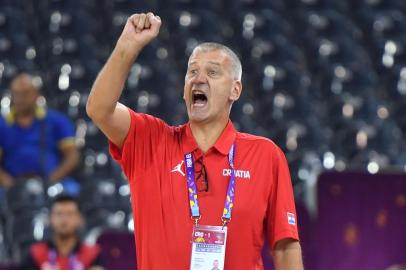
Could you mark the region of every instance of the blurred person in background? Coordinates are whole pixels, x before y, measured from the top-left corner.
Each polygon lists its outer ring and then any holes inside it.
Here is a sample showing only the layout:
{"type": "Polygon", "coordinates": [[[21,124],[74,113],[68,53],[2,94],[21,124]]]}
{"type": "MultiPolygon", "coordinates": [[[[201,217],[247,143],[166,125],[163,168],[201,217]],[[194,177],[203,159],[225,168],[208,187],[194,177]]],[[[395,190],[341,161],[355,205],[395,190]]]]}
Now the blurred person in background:
{"type": "Polygon", "coordinates": [[[101,248],[97,245],[94,246],[85,244],[80,240],[79,231],[83,224],[83,220],[78,203],[74,197],[63,194],[57,196],[53,201],[50,207],[50,214],[49,218],[52,234],[49,241],[33,244],[26,259],[23,263],[22,269],[27,270],[101,270],[105,269],[101,256],[101,248]]]}
{"type": "Polygon", "coordinates": [[[406,264],[404,265],[400,265],[396,264],[398,265],[393,265],[385,269],[386,270],[406,270],[406,264]]]}
{"type": "Polygon", "coordinates": [[[79,161],[79,152],[75,144],[74,136],[75,138],[74,128],[70,120],[61,113],[39,106],[37,101],[40,95],[40,90],[33,77],[29,74],[25,73],[20,73],[12,81],[10,85],[11,97],[12,104],[10,112],[0,117],[0,185],[6,190],[10,188],[18,182],[31,177],[38,177],[44,180],[47,185],[51,185],[61,181],[65,192],[75,195],[79,193],[79,184],[70,175],[77,165],[79,161]]]}
{"type": "Polygon", "coordinates": [[[159,119],[150,115],[135,112],[119,102],[130,68],[144,47],[158,35],[162,19],[149,13],[131,15],[110,57],[98,76],[92,88],[87,105],[87,113],[108,138],[110,142],[110,151],[114,159],[120,163],[129,180],[134,218],[138,268],[143,270],[162,269],[188,270],[191,262],[191,242],[192,230],[208,225],[228,228],[227,247],[224,258],[226,270],[242,270],[263,269],[261,255],[265,230],[269,235],[268,240],[272,248],[273,259],[277,270],[303,270],[290,173],[284,154],[273,142],[263,137],[237,132],[229,118],[232,104],[239,99],[242,90],[241,77],[241,64],[235,53],[223,45],[215,43],[204,43],[197,46],[190,57],[185,78],[184,97],[190,122],[179,127],[171,127],[159,119]]]}

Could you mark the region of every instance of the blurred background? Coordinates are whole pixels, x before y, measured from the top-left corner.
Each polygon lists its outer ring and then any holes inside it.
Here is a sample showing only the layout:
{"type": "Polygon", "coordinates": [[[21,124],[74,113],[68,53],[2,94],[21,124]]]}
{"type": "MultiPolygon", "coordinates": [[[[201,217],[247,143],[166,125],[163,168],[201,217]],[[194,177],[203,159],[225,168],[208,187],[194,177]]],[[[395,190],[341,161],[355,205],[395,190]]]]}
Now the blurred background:
{"type": "MultiPolygon", "coordinates": [[[[85,114],[85,104],[93,81],[109,55],[129,15],[138,12],[152,11],[162,18],[163,23],[159,37],[143,51],[131,70],[121,101],[138,111],[153,114],[173,125],[178,125],[187,121],[182,95],[187,59],[195,45],[204,41],[216,41],[230,46],[241,58],[243,66],[243,96],[233,107],[231,118],[238,130],[272,138],[284,151],[290,166],[297,204],[306,269],[315,270],[384,270],[393,265],[406,263],[406,0],[113,0],[0,0],[0,93],[2,114],[10,110],[9,82],[20,71],[28,71],[38,76],[42,86],[42,105],[64,112],[75,123],[77,144],[82,154],[81,166],[75,174],[81,183],[80,201],[87,221],[83,236],[88,241],[102,243],[109,269],[135,269],[132,233],[134,229],[129,201],[129,188],[120,169],[109,156],[106,139],[85,114]]],[[[39,181],[31,180],[15,196],[0,206],[0,264],[17,267],[29,244],[44,238],[47,232],[47,199],[64,191],[60,184],[44,188],[39,181]]],[[[268,256],[264,253],[267,269],[271,269],[268,256]]]]}

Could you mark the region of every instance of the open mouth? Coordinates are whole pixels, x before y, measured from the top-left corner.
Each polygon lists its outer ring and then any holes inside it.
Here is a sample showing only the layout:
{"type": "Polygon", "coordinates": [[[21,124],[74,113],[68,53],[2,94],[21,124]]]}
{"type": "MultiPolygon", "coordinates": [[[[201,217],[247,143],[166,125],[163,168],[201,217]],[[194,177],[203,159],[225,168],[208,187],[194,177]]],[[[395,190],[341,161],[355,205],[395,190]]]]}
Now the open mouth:
{"type": "Polygon", "coordinates": [[[193,91],[192,95],[192,99],[193,105],[200,106],[205,106],[203,105],[207,104],[207,97],[205,93],[198,91],[193,91]]]}

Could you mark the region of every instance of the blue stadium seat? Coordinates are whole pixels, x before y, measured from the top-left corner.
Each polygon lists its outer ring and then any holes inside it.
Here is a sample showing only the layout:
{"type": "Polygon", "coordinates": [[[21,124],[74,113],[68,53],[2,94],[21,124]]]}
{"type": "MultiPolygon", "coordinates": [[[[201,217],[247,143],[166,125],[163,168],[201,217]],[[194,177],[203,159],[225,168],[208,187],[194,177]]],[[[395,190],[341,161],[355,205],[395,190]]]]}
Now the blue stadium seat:
{"type": "Polygon", "coordinates": [[[238,0],[234,1],[230,0],[225,0],[227,1],[223,1],[226,8],[230,8],[234,12],[238,12],[242,10],[249,11],[261,9],[271,9],[280,12],[286,11],[286,2],[288,1],[278,0],[271,1],[261,0],[238,0]]]}
{"type": "Polygon", "coordinates": [[[22,179],[17,179],[15,184],[7,193],[7,204],[9,209],[14,213],[18,213],[22,211],[31,210],[37,210],[45,206],[47,202],[47,196],[45,190],[46,186],[42,179],[38,178],[26,178],[22,179]]]}
{"type": "Polygon", "coordinates": [[[155,5],[154,11],[158,14],[163,10],[170,8],[170,9],[175,11],[178,10],[194,10],[198,9],[203,10],[209,10],[219,12],[223,11],[222,10],[222,9],[227,7],[228,6],[224,5],[223,1],[209,0],[174,0],[162,1],[157,0],[151,2],[157,2],[153,5],[155,5]]]}
{"type": "Polygon", "coordinates": [[[174,11],[166,10],[161,12],[163,21],[162,30],[160,35],[163,41],[172,44],[176,44],[175,57],[179,59],[184,59],[189,56],[193,48],[199,43],[205,41],[215,41],[220,42],[224,41],[223,33],[226,33],[229,29],[227,22],[216,16],[213,12],[201,10],[178,10],[174,11]]]}
{"type": "Polygon", "coordinates": [[[268,36],[264,37],[259,35],[253,39],[253,40],[242,45],[242,60],[249,71],[253,65],[254,66],[268,62],[277,63],[280,65],[286,65],[290,64],[300,66],[305,66],[305,58],[303,53],[297,45],[288,39],[284,35],[280,35],[268,36]]]}
{"type": "Polygon", "coordinates": [[[274,36],[275,35],[286,35],[287,37],[291,37],[294,35],[293,28],[289,21],[284,18],[281,14],[274,11],[270,9],[256,9],[254,10],[245,10],[237,14],[237,16],[232,19],[237,27],[235,31],[237,35],[236,34],[236,38],[242,38],[246,40],[250,40],[256,37],[261,37],[265,38],[274,36]]]}
{"type": "Polygon", "coordinates": [[[314,9],[333,8],[339,10],[348,12],[349,8],[349,3],[346,1],[324,0],[286,0],[288,8],[293,9],[314,9]]]}
{"type": "Polygon", "coordinates": [[[298,28],[303,29],[303,31],[297,33],[305,38],[310,39],[317,37],[331,38],[337,36],[346,36],[358,40],[362,37],[362,33],[358,26],[352,22],[351,18],[346,15],[345,14],[333,9],[306,9],[297,11],[297,16],[295,21],[298,28]]]}

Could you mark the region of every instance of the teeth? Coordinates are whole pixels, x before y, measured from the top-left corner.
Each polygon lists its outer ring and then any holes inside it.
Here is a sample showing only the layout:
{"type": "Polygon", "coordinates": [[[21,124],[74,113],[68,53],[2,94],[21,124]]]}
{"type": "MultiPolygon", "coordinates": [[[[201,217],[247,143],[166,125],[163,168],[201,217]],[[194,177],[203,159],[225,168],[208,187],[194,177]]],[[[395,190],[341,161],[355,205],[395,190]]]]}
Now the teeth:
{"type": "Polygon", "coordinates": [[[197,100],[197,95],[203,95],[207,101],[207,98],[206,93],[200,90],[196,89],[197,90],[192,90],[192,100],[194,104],[197,100]]]}
{"type": "Polygon", "coordinates": [[[206,95],[203,91],[199,90],[192,90],[192,94],[201,94],[206,95]]]}

